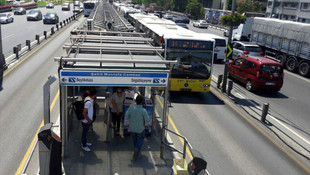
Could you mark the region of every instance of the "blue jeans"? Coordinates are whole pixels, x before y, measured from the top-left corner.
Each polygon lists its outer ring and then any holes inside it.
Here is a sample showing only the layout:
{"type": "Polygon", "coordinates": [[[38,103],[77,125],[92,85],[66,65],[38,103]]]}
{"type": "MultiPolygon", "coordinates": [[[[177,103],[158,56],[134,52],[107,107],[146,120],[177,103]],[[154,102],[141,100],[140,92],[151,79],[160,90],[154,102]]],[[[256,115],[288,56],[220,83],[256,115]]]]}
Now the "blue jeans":
{"type": "Polygon", "coordinates": [[[145,135],[145,131],[144,131],[140,133],[137,133],[131,132],[132,137],[134,146],[134,149],[140,151],[144,141],[145,135]]]}
{"type": "Polygon", "coordinates": [[[88,146],[86,145],[87,141],[87,134],[89,129],[91,125],[92,124],[84,123],[82,121],[82,124],[83,128],[81,141],[83,146],[84,147],[88,146]]]}

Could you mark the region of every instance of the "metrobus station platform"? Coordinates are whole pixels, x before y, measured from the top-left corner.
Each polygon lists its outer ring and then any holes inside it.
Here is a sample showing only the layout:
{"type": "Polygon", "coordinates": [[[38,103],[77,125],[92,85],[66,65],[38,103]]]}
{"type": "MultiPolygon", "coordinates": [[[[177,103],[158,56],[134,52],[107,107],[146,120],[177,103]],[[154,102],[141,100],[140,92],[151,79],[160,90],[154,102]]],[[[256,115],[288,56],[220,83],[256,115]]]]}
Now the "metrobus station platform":
{"type": "MultiPolygon", "coordinates": [[[[88,131],[88,142],[92,143],[91,150],[89,153],[81,149],[81,143],[82,127],[81,122],[75,118],[72,122],[72,127],[67,145],[65,147],[65,154],[63,158],[63,163],[64,173],[68,175],[101,174],[113,174],[126,175],[159,174],[172,174],[173,159],[175,158],[171,149],[166,148],[164,152],[164,159],[160,158],[161,131],[160,122],[156,118],[151,135],[146,137],[143,144],[141,152],[137,160],[132,161],[133,151],[134,150],[131,136],[123,136],[122,131],[120,136],[112,136],[107,143],[106,134],[107,126],[104,121],[104,117],[105,109],[101,108],[106,103],[102,100],[98,99],[99,109],[99,113],[96,120],[93,124],[93,131],[88,131]]],[[[159,116],[155,117],[159,119],[159,116]]]]}

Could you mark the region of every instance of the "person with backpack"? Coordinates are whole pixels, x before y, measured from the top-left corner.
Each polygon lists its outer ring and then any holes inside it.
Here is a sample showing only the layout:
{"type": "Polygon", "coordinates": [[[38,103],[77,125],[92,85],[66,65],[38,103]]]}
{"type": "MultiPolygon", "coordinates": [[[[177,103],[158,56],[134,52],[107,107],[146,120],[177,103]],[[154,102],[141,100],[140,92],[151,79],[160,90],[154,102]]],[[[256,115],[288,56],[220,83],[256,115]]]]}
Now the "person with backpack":
{"type": "Polygon", "coordinates": [[[92,145],[92,144],[87,142],[87,134],[90,127],[93,121],[94,112],[94,101],[96,98],[96,93],[97,93],[96,89],[92,88],[91,90],[90,88],[89,94],[84,100],[84,105],[83,114],[84,118],[81,123],[82,123],[83,128],[81,141],[82,143],[82,148],[83,150],[88,152],[92,150],[88,147],[92,145]]]}

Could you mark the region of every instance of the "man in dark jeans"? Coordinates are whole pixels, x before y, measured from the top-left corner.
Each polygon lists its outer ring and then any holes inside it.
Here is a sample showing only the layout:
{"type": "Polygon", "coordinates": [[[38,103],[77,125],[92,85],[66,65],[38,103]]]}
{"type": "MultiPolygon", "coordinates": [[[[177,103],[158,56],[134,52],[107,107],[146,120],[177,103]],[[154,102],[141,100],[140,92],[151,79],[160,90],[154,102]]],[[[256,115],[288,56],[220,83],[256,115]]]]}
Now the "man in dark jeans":
{"type": "Polygon", "coordinates": [[[136,105],[131,105],[128,110],[125,116],[129,121],[129,126],[133,141],[134,147],[133,161],[136,160],[137,157],[140,151],[144,141],[145,133],[144,134],[145,126],[145,121],[150,121],[149,117],[148,116],[147,111],[143,108],[142,104],[144,99],[141,95],[138,95],[136,98],[136,105]]]}
{"type": "Polygon", "coordinates": [[[94,101],[96,98],[96,89],[91,89],[88,96],[84,99],[84,105],[83,114],[84,118],[82,121],[83,130],[82,135],[81,141],[82,143],[82,148],[83,150],[88,152],[92,150],[88,147],[91,146],[91,143],[88,143],[87,140],[87,134],[90,127],[93,121],[94,111],[94,101]]]}

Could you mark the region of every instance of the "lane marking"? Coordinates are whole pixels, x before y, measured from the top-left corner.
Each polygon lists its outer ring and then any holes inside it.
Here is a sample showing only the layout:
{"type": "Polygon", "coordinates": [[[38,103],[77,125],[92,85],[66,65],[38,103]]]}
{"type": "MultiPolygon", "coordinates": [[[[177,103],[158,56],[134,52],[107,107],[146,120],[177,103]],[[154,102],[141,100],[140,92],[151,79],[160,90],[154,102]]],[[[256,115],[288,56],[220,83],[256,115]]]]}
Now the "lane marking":
{"type": "Polygon", "coordinates": [[[293,76],[295,76],[295,77],[308,82],[310,83],[310,80],[306,78],[301,76],[298,74],[290,72],[286,70],[285,69],[285,73],[287,73],[293,76]]]}
{"type": "Polygon", "coordinates": [[[277,119],[271,115],[269,113],[268,116],[277,122],[291,132],[301,139],[305,142],[310,145],[310,142],[298,134],[294,131],[292,130],[277,119]]]}
{"type": "MultiPolygon", "coordinates": [[[[166,114],[168,117],[168,119],[174,130],[177,134],[181,135],[179,131],[171,118],[168,112],[166,114]]],[[[193,157],[189,149],[188,150],[188,146],[186,146],[186,151],[188,156],[189,156],[192,161],[193,157]]],[[[157,100],[159,101],[160,105],[162,108],[163,110],[163,105],[161,101],[162,100],[160,100],[158,95],[156,95],[157,100]]],[[[182,144],[182,146],[184,146],[184,142],[183,138],[182,138],[178,136],[178,137],[182,144]]]]}
{"type": "Polygon", "coordinates": [[[253,127],[264,136],[272,143],[277,147],[290,158],[298,165],[302,168],[309,173],[310,173],[310,169],[307,167],[294,156],[284,148],[278,143],[271,138],[271,136],[267,135],[267,133],[261,129],[252,121],[244,114],[240,111],[226,99],[222,98],[217,91],[213,89],[213,86],[211,91],[211,88],[210,91],[220,99],[223,101],[229,106],[244,119],[253,127]]]}
{"type": "MultiPolygon", "coordinates": [[[[269,114],[267,115],[274,120],[274,121],[278,123],[284,127],[296,136],[298,137],[305,142],[310,145],[310,142],[305,138],[294,131],[280,121],[273,116],[269,114]]],[[[246,100],[254,106],[254,108],[261,110],[262,110],[262,108],[258,106],[251,101],[245,98],[245,97],[238,93],[235,93],[239,96],[245,100],[246,100]]]]}
{"type": "Polygon", "coordinates": [[[6,71],[3,75],[3,78],[18,66],[22,63],[27,60],[33,55],[36,53],[43,47],[47,44],[53,39],[59,35],[59,34],[63,33],[64,30],[70,26],[72,25],[69,25],[74,23],[69,23],[71,24],[68,24],[62,28],[57,32],[51,36],[49,36],[51,37],[44,42],[45,43],[40,44],[38,48],[37,48],[32,52],[29,53],[25,58],[21,60],[10,69],[6,71]]]}
{"type": "Polygon", "coordinates": [[[3,40],[15,35],[16,34],[12,34],[4,37],[2,37],[2,41],[3,40]]]}
{"type": "MultiPolygon", "coordinates": [[[[23,169],[31,152],[31,151],[35,145],[35,144],[37,140],[37,136],[41,127],[42,127],[44,123],[43,120],[42,121],[37,131],[36,132],[35,136],[33,137],[32,141],[25,154],[19,166],[19,167],[16,172],[15,175],[21,175],[23,169]]],[[[59,98],[60,91],[58,90],[50,106],[50,111],[52,111],[58,98],[59,98]]]]}

